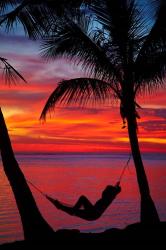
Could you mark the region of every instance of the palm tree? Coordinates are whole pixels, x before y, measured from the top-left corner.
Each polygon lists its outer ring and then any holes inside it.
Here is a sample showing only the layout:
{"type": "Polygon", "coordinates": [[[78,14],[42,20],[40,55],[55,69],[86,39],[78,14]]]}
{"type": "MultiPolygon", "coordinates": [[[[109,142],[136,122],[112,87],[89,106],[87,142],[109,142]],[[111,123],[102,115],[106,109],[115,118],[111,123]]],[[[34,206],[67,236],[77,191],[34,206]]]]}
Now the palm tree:
{"type": "Polygon", "coordinates": [[[31,191],[23,174],[15,157],[10,140],[5,122],[1,109],[0,110],[0,152],[3,165],[5,173],[8,179],[12,189],[20,215],[22,223],[23,228],[24,236],[26,240],[39,240],[43,239],[52,240],[54,237],[54,231],[45,220],[41,214],[37,206],[31,191]]]}
{"type": "Polygon", "coordinates": [[[120,111],[123,121],[127,123],[128,132],[133,159],[135,165],[141,200],[141,222],[146,224],[159,222],[159,217],[155,206],[150,194],[150,191],[140,151],[137,132],[137,118],[139,118],[137,110],[137,97],[146,92],[150,92],[163,85],[163,80],[166,74],[166,24],[165,20],[166,10],[166,2],[163,0],[151,1],[151,6],[145,8],[141,7],[140,0],[102,0],[104,1],[94,0],[90,6],[84,11],[81,9],[72,15],[68,14],[58,20],[51,34],[44,41],[42,47],[42,54],[47,59],[55,59],[58,57],[66,58],[79,65],[81,65],[86,77],[61,81],[48,99],[42,112],[41,119],[45,119],[47,112],[55,108],[55,105],[60,104],[78,103],[84,105],[93,100],[98,101],[104,101],[114,97],[120,99],[120,111]],[[144,10],[147,9],[146,16],[144,10]],[[153,7],[154,12],[150,11],[153,7]]]}

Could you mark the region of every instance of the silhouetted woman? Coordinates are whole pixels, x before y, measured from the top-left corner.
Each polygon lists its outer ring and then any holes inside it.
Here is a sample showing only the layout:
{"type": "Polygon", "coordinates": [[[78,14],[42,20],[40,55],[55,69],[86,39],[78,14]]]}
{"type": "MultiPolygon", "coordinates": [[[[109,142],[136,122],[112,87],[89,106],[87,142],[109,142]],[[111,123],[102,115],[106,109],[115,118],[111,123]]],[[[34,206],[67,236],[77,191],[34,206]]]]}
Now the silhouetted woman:
{"type": "Polygon", "coordinates": [[[118,183],[114,186],[108,185],[104,190],[102,193],[102,197],[93,205],[88,199],[87,197],[82,195],[78,200],[74,206],[72,207],[65,205],[59,201],[52,198],[48,196],[46,196],[48,200],[50,200],[56,207],[56,208],[61,210],[65,212],[70,215],[79,217],[86,220],[90,220],[89,221],[98,219],[104,212],[108,207],[114,199],[119,192],[120,194],[121,188],[119,185],[119,183],[118,183]]]}

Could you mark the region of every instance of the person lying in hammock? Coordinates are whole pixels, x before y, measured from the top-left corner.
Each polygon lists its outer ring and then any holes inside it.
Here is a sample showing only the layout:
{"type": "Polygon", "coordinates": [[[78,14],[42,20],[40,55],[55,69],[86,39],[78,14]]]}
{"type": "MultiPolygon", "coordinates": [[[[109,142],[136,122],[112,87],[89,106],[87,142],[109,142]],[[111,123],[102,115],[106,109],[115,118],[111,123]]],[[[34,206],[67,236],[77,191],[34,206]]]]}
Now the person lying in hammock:
{"type": "Polygon", "coordinates": [[[112,202],[116,196],[117,194],[121,192],[121,187],[119,186],[119,182],[114,186],[108,185],[104,190],[102,193],[102,197],[93,205],[88,199],[87,197],[82,195],[78,200],[74,206],[70,207],[69,205],[65,205],[58,200],[52,198],[47,195],[46,196],[46,197],[56,208],[61,210],[70,215],[79,217],[85,220],[89,220],[90,221],[98,219],[104,212],[112,202]]]}

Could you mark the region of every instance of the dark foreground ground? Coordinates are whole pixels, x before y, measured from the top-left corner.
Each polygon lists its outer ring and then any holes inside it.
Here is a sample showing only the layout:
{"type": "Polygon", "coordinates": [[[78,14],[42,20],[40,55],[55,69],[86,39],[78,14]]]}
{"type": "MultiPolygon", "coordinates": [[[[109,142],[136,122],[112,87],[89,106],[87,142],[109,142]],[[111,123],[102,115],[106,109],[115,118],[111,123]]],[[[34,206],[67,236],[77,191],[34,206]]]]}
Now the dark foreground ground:
{"type": "Polygon", "coordinates": [[[77,230],[60,230],[55,233],[55,240],[51,241],[46,241],[42,238],[41,241],[20,241],[12,243],[0,245],[0,250],[11,249],[32,249],[35,247],[45,249],[58,249],[64,246],[70,249],[71,247],[76,246],[76,249],[85,249],[86,246],[93,249],[102,244],[102,249],[111,249],[110,246],[120,246],[122,247],[126,245],[131,245],[133,250],[137,246],[143,245],[148,246],[148,245],[152,247],[155,246],[156,249],[163,249],[166,245],[166,222],[162,222],[158,225],[144,226],[139,223],[133,224],[128,226],[124,229],[109,229],[102,233],[81,233],[77,230]]]}

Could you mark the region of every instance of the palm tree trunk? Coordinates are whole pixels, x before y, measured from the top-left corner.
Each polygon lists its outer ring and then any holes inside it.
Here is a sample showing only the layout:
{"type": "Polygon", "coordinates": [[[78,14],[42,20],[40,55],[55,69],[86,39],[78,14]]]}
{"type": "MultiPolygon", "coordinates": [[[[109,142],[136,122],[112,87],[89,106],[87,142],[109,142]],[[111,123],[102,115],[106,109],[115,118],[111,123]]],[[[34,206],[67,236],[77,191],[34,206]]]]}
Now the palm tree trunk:
{"type": "Polygon", "coordinates": [[[159,223],[159,217],[155,206],[150,194],[150,191],[146,174],[144,168],[143,164],[139,147],[138,139],[137,134],[137,123],[135,115],[131,115],[131,112],[128,116],[127,120],[128,126],[128,131],[133,158],[136,170],[137,179],[139,187],[141,198],[141,222],[146,224],[159,223]]]}
{"type": "Polygon", "coordinates": [[[0,147],[1,155],[5,173],[8,179],[15,197],[16,203],[20,214],[23,227],[24,235],[25,239],[30,240],[49,239],[53,239],[54,235],[54,231],[53,230],[44,219],[38,209],[32,194],[28,186],[25,178],[15,158],[10,140],[6,126],[1,109],[0,110],[0,147]]]}

